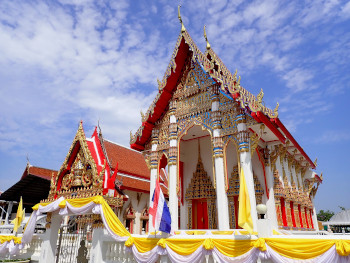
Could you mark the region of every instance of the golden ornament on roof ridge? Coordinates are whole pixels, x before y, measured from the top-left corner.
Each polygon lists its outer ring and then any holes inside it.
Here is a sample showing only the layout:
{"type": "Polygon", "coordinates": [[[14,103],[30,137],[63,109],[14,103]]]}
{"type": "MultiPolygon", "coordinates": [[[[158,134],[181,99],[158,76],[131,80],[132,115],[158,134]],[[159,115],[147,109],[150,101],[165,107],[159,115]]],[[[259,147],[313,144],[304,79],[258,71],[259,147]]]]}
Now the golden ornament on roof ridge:
{"type": "Polygon", "coordinates": [[[206,41],[206,48],[208,51],[211,47],[207,37],[206,31],[206,27],[204,24],[204,37],[206,41]]]}
{"type": "Polygon", "coordinates": [[[181,24],[181,33],[184,33],[186,30],[181,17],[180,10],[181,5],[179,5],[178,8],[178,18],[181,24]]]}

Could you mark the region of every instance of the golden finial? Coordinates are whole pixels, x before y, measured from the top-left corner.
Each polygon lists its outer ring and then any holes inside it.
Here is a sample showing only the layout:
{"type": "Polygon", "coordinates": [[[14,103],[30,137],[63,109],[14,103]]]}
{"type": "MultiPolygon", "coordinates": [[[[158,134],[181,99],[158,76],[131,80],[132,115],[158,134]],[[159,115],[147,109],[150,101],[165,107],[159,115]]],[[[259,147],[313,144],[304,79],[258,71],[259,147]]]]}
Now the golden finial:
{"type": "Polygon", "coordinates": [[[261,90],[257,96],[258,102],[260,105],[262,103],[263,97],[264,95],[262,87],[261,90]]]}
{"type": "Polygon", "coordinates": [[[186,30],[181,17],[180,10],[181,5],[179,5],[178,8],[178,17],[181,24],[181,33],[184,33],[186,30]]]}
{"type": "Polygon", "coordinates": [[[320,176],[320,178],[323,182],[323,171],[320,176]]]}
{"type": "Polygon", "coordinates": [[[237,79],[237,70],[236,68],[234,75],[233,74],[233,79],[236,83],[237,79]]]}
{"type": "Polygon", "coordinates": [[[279,104],[277,101],[277,104],[274,110],[274,115],[276,115],[277,117],[278,113],[279,104]]]}
{"type": "Polygon", "coordinates": [[[238,86],[240,86],[241,76],[239,76],[237,81],[236,84],[238,86]]]}
{"type": "Polygon", "coordinates": [[[130,139],[134,138],[133,137],[132,131],[130,129],[130,139]]]}
{"type": "Polygon", "coordinates": [[[142,120],[144,119],[145,115],[142,111],[141,109],[140,112],[142,120]]]}
{"type": "Polygon", "coordinates": [[[313,163],[316,168],[317,166],[317,157],[313,163]]]}
{"type": "Polygon", "coordinates": [[[204,24],[204,37],[206,41],[206,48],[208,51],[211,47],[207,37],[206,31],[206,27],[204,24]]]}

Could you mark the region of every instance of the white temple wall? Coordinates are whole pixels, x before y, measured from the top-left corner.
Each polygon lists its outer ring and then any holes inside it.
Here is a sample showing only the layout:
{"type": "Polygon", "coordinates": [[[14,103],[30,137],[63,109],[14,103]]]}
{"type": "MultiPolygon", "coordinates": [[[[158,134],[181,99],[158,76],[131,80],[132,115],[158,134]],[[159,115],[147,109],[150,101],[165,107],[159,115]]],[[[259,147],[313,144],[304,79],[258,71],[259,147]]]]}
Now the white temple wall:
{"type": "Polygon", "coordinates": [[[127,208],[129,207],[130,203],[135,211],[135,218],[133,224],[133,230],[132,234],[141,234],[141,219],[140,221],[141,214],[143,210],[146,206],[146,204],[148,209],[149,205],[149,201],[150,195],[147,193],[138,193],[142,195],[141,196],[140,201],[137,200],[137,192],[136,192],[128,190],[124,191],[124,193],[129,196],[129,199],[124,203],[122,213],[118,215],[119,220],[124,223],[124,215],[127,208]]]}
{"type": "Polygon", "coordinates": [[[297,179],[298,177],[299,185],[300,189],[303,189],[303,181],[301,176],[301,172],[299,171],[300,172],[296,173],[297,179]]]}
{"type": "Polygon", "coordinates": [[[237,166],[238,164],[238,155],[237,150],[235,145],[231,140],[227,145],[225,151],[226,160],[225,161],[225,171],[227,175],[227,179],[229,180],[233,171],[233,167],[237,166]]]}
{"type": "MultiPolygon", "coordinates": [[[[280,157],[278,156],[276,160],[275,167],[276,165],[276,170],[278,171],[279,177],[282,182],[282,185],[284,185],[283,178],[282,179],[283,173],[283,169],[282,165],[280,161],[280,157]]],[[[274,173],[274,171],[271,172],[274,173]]]]}
{"type": "Polygon", "coordinates": [[[257,177],[263,190],[264,190],[264,194],[262,197],[262,202],[265,203],[266,203],[267,199],[265,183],[264,173],[262,165],[256,152],[255,152],[252,157],[252,164],[253,172],[257,177]]]}
{"type": "Polygon", "coordinates": [[[296,174],[294,166],[292,166],[290,170],[291,172],[291,176],[292,176],[295,183],[297,189],[299,189],[299,179],[296,174]]]}

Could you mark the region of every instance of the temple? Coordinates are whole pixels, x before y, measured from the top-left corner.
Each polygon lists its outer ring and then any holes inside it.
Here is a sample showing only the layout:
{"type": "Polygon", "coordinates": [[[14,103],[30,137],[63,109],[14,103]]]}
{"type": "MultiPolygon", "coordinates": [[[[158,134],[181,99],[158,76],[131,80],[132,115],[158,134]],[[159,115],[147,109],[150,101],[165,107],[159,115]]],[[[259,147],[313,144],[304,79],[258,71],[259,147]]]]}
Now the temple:
{"type": "Polygon", "coordinates": [[[206,49],[203,53],[193,41],[182,22],[180,13],[181,31],[162,81],[158,80],[158,92],[145,114],[141,112],[141,124],[135,133],[130,132],[130,148],[119,145],[104,138],[98,126],[90,138],[86,136],[81,122],[66,158],[57,174],[53,170],[47,196],[33,207],[33,213],[20,240],[16,236],[4,238],[5,242],[0,242],[0,251],[15,255],[21,251],[37,262],[68,262],[72,259],[82,262],[126,262],[134,260],[138,262],[199,262],[205,259],[210,262],[291,262],[295,259],[319,259],[323,262],[335,262],[350,254],[350,240],[338,238],[317,238],[325,232],[319,231],[313,200],[324,177],[316,173],[317,160],[312,161],[281,121],[278,114],[278,102],[273,110],[265,106],[263,88],[256,97],[242,86],[237,72],[231,73],[211,47],[205,32],[206,49]],[[171,218],[171,235],[165,235],[154,229],[149,209],[158,178],[169,207],[171,218]],[[46,232],[43,238],[33,235],[36,217],[46,214],[46,232]],[[252,230],[242,229],[242,211],[248,212],[252,230]],[[32,242],[40,243],[40,250],[30,254],[32,242]],[[292,246],[296,249],[286,249],[292,246]]]}
{"type": "Polygon", "coordinates": [[[205,33],[207,42],[206,51],[202,54],[182,24],[182,29],[169,64],[162,81],[158,81],[159,92],[142,118],[142,124],[135,134],[131,134],[131,147],[142,152],[150,168],[150,192],[153,192],[156,178],[161,168],[167,168],[169,176],[169,203],[172,219],[172,229],[215,229],[224,230],[237,228],[239,185],[240,171],[243,171],[247,184],[251,205],[254,227],[256,231],[257,219],[256,204],[263,204],[267,205],[267,217],[271,220],[273,229],[318,229],[316,215],[312,201],[322,180],[313,170],[317,167],[278,118],[278,105],[272,110],[263,105],[263,90],[255,97],[240,85],[240,77],[230,72],[210,46],[205,33]]]}

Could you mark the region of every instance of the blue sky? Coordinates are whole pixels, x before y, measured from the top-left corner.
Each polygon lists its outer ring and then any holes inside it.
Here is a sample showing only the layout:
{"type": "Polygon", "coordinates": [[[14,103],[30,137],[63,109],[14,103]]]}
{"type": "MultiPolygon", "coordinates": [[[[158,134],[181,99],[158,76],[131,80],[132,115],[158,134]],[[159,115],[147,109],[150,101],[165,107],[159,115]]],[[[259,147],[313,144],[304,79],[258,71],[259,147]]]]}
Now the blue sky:
{"type": "MultiPolygon", "coordinates": [[[[83,120],[86,133],[89,137],[98,121],[106,138],[128,146],[130,129],[134,131],[140,126],[140,110],[146,111],[157,91],[157,78],[162,79],[180,31],[176,1],[16,1],[4,0],[0,6],[0,189],[5,190],[19,180],[26,164],[26,154],[33,165],[54,169],[59,169],[67,153],[78,126],[79,120],[83,120]]],[[[313,161],[318,156],[318,173],[323,172],[324,182],[319,188],[315,201],[317,209],[339,210],[340,205],[350,209],[349,173],[350,123],[349,118],[350,78],[350,2],[333,0],[323,1],[243,1],[182,1],[181,11],[186,28],[199,47],[204,51],[203,25],[207,25],[207,35],[212,47],[232,72],[236,69],[242,77],[241,84],[255,95],[263,88],[265,104],[272,108],[279,102],[281,119],[313,161]]]]}

